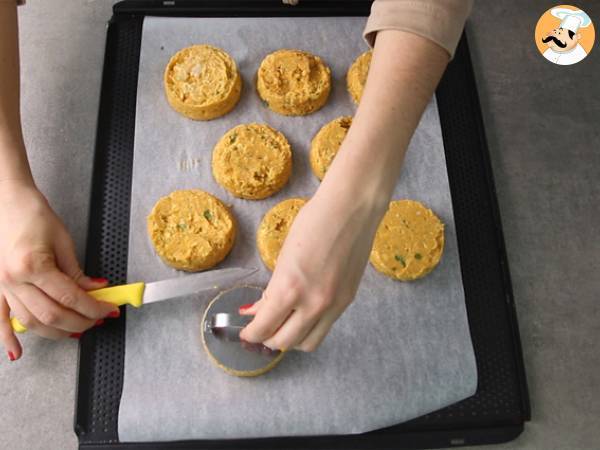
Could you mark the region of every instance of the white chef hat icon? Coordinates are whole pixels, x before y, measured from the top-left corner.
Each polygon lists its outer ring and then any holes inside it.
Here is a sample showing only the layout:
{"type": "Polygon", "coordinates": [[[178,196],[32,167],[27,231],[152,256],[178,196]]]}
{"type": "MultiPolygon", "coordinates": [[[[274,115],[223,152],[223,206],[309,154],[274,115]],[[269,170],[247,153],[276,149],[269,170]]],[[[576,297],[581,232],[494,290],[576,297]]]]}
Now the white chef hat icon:
{"type": "Polygon", "coordinates": [[[560,29],[561,28],[572,31],[573,33],[577,32],[579,28],[585,28],[591,24],[591,19],[584,11],[580,10],[574,10],[566,8],[553,8],[550,13],[555,17],[561,19],[560,29]]]}

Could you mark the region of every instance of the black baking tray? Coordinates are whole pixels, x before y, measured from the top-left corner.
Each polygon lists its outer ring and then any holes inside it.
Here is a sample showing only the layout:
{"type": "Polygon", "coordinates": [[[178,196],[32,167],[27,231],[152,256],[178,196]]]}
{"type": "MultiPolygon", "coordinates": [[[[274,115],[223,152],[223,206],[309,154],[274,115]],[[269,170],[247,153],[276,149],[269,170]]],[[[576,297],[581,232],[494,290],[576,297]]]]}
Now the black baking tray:
{"type": "MultiPolygon", "coordinates": [[[[106,325],[86,332],[80,341],[75,427],[81,449],[300,449],[383,449],[434,448],[506,442],[517,437],[530,417],[530,408],[514,301],[493,178],[467,40],[463,34],[453,60],[449,65],[436,92],[450,183],[468,317],[478,370],[478,388],[474,396],[435,412],[396,426],[358,435],[222,440],[183,441],[162,443],[120,443],[117,435],[118,412],[122,389],[125,342],[125,309],[120,319],[107,321],[106,325]]],[[[302,0],[299,6],[284,6],[279,0],[247,1],[144,1],[128,0],[116,4],[108,26],[93,174],[90,219],[85,266],[87,273],[106,277],[116,284],[126,282],[131,185],[138,69],[143,19],[146,15],[192,17],[369,16],[371,1],[328,1],[302,0]]]]}

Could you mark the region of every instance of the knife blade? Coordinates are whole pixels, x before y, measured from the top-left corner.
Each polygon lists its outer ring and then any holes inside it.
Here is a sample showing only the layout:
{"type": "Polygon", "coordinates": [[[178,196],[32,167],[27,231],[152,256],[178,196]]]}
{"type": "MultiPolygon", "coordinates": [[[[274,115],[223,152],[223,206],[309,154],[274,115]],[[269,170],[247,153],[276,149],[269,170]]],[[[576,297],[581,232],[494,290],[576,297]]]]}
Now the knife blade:
{"type": "Polygon", "coordinates": [[[141,303],[145,305],[171,299],[180,298],[184,296],[212,289],[218,289],[231,283],[246,278],[255,273],[259,269],[253,268],[229,268],[204,272],[171,279],[148,283],[146,283],[141,303]]]}

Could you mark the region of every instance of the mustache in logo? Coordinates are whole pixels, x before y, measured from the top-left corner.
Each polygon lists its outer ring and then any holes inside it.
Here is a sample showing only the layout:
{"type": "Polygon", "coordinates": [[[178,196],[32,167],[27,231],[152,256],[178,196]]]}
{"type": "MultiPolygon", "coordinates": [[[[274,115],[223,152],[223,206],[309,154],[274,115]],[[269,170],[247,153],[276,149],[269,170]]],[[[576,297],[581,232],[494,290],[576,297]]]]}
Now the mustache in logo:
{"type": "Polygon", "coordinates": [[[545,43],[550,42],[548,41],[553,41],[557,46],[561,48],[565,48],[567,44],[562,42],[559,40],[554,36],[547,36],[546,38],[542,38],[542,42],[545,43]]]}

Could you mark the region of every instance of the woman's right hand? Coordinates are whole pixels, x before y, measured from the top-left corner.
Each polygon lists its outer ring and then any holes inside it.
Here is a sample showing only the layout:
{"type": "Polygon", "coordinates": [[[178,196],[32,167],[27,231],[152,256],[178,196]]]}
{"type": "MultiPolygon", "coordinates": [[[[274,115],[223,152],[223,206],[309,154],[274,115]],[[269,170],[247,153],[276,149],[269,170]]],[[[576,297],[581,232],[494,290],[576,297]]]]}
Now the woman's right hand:
{"type": "Polygon", "coordinates": [[[30,181],[0,181],[0,341],[4,346],[10,360],[19,359],[22,353],[22,348],[10,324],[10,313],[18,319],[28,330],[46,338],[57,339],[72,335],[77,336],[106,317],[118,317],[119,311],[117,306],[95,300],[85,291],[105,287],[108,280],[86,277],[81,270],[75,254],[75,247],[66,229],[44,197],[30,181]]]}

